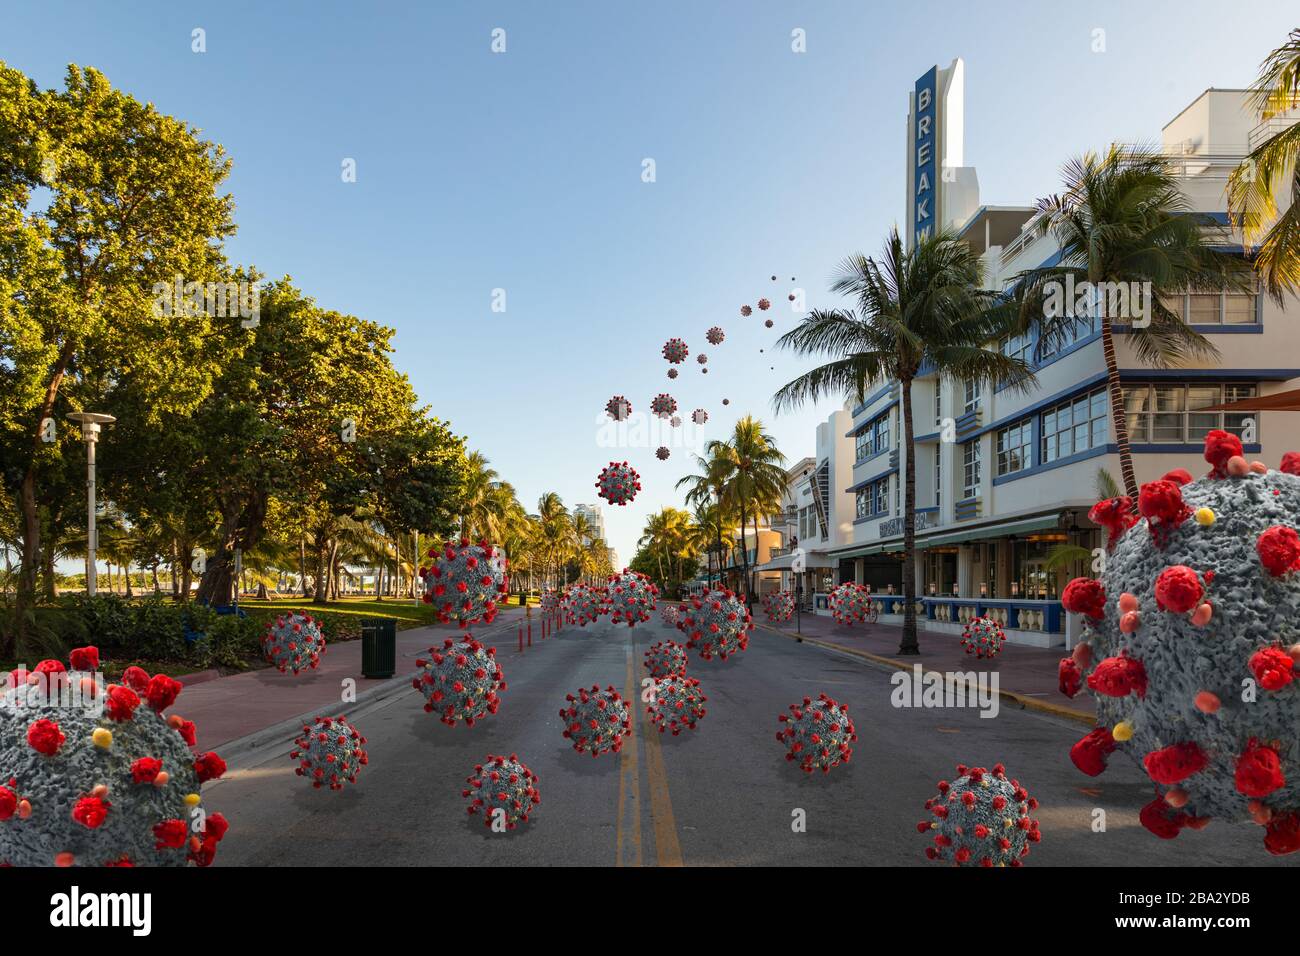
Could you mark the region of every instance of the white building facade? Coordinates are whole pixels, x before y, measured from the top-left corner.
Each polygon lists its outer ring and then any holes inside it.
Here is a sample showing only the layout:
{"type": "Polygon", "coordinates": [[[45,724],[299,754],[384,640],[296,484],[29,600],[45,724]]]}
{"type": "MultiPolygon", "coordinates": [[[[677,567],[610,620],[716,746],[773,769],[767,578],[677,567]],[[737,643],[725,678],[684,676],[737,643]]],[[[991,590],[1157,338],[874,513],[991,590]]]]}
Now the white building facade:
{"type": "MultiPolygon", "coordinates": [[[[916,580],[926,628],[953,631],[972,615],[987,614],[1005,622],[1010,640],[1047,647],[1065,643],[1067,625],[1058,601],[1065,582],[1086,570],[1081,562],[1061,563],[1063,547],[1098,548],[1102,536],[1086,515],[1099,496],[1099,469],[1119,480],[1119,460],[1112,429],[1099,324],[1083,321],[1071,341],[1043,350],[1032,336],[997,343],[1005,353],[1023,356],[1034,366],[1037,383],[1030,394],[941,380],[933,373],[920,375],[911,388],[916,437],[916,580]]],[[[1295,387],[1300,376],[1300,303],[1289,301],[1285,310],[1262,294],[1183,295],[1165,302],[1218,349],[1217,360],[1171,369],[1152,368],[1138,360],[1121,329],[1115,337],[1138,483],[1153,480],[1177,467],[1204,474],[1203,437],[1209,429],[1222,428],[1242,436],[1246,455],[1276,467],[1285,451],[1300,449],[1300,415],[1284,412],[1235,414],[1197,410],[1295,387]]],[[[919,80],[909,110],[908,238],[946,227],[967,240],[983,258],[987,288],[1002,290],[1022,271],[1052,263],[1059,253],[1052,235],[1027,230],[1033,207],[979,205],[975,170],[961,167],[962,62],[932,70],[919,80]]],[[[827,540],[826,553],[837,563],[839,580],[858,580],[884,596],[884,610],[901,616],[901,569],[903,456],[898,387],[890,384],[830,420],[851,419],[841,433],[851,450],[844,491],[853,513],[846,541],[827,540]]],[[[1174,160],[1192,211],[1207,215],[1222,231],[1221,246],[1241,249],[1227,225],[1226,178],[1263,134],[1244,91],[1207,90],[1163,129],[1162,146],[1174,160]]]]}

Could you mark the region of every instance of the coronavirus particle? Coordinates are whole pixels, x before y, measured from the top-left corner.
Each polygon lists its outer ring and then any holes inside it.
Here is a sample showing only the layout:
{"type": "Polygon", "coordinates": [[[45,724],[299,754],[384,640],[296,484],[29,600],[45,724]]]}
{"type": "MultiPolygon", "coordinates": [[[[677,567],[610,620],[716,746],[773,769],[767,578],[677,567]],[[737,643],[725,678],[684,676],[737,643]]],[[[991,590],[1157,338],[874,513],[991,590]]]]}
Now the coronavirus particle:
{"type": "Polygon", "coordinates": [[[666,460],[670,457],[671,451],[665,446],[661,446],[656,449],[656,457],[660,460],[666,460]]]}
{"type": "Polygon", "coordinates": [[[605,409],[609,417],[617,421],[624,421],[628,419],[632,412],[632,404],[621,395],[615,395],[606,404],[605,409]]]}
{"type": "Polygon", "coordinates": [[[770,328],[774,327],[774,320],[770,319],[765,320],[764,324],[766,328],[770,328]]]}
{"type": "Polygon", "coordinates": [[[310,615],[296,611],[280,616],[270,624],[261,639],[264,657],[281,672],[291,671],[296,675],[300,670],[318,667],[320,655],[325,652],[325,640],[318,623],[310,615]]]}
{"type": "Polygon", "coordinates": [[[663,602],[659,606],[661,621],[666,624],[675,628],[678,619],[679,609],[679,605],[671,602],[663,602]]]}
{"type": "Polygon", "coordinates": [[[682,674],[686,672],[688,659],[686,650],[681,644],[671,641],[661,641],[654,644],[645,653],[645,665],[651,677],[656,679],[674,674],[682,674]]]}
{"type": "Polygon", "coordinates": [[[654,680],[653,698],[647,706],[647,713],[651,722],[658,726],[660,733],[669,731],[676,737],[683,729],[695,729],[697,722],[705,716],[707,698],[701,691],[699,681],[681,674],[673,674],[654,680]]]}
{"type": "Polygon", "coordinates": [[[441,722],[451,726],[462,720],[469,727],[487,714],[495,714],[499,706],[499,693],[506,689],[504,674],[495,657],[495,648],[487,648],[466,633],[460,641],[448,637],[441,648],[430,647],[429,657],[416,660],[417,671],[411,685],[426,697],[425,712],[438,714],[441,722]]]}
{"type": "Polygon", "coordinates": [[[707,341],[712,345],[720,345],[725,339],[725,332],[721,327],[715,326],[709,329],[706,334],[707,341]]]}
{"type": "Polygon", "coordinates": [[[730,402],[728,398],[724,398],[723,400],[722,398],[722,403],[725,407],[726,406],[730,404],[730,402]]]}
{"type": "Polygon", "coordinates": [[[705,353],[698,353],[696,360],[698,364],[703,365],[707,364],[708,358],[705,353]]]}
{"type": "Polygon", "coordinates": [[[973,654],[976,658],[985,659],[997,656],[1001,651],[1006,638],[1002,628],[997,622],[982,616],[969,620],[964,627],[961,642],[967,654],[973,654]]]}
{"type": "Polygon", "coordinates": [[[670,418],[676,411],[678,407],[678,403],[672,396],[667,393],[660,393],[651,400],[651,411],[658,417],[664,419],[670,418]]]}
{"type": "Polygon", "coordinates": [[[670,379],[676,379],[678,376],[678,370],[675,368],[670,368],[667,370],[667,374],[670,379]]]}
{"type": "Polygon", "coordinates": [[[692,421],[697,425],[703,425],[707,423],[709,417],[707,411],[701,408],[697,408],[692,414],[692,421]]]}
{"type": "Polygon", "coordinates": [[[656,585],[645,574],[625,569],[622,573],[610,576],[604,588],[606,604],[612,623],[625,623],[630,627],[650,619],[653,613],[658,592],[656,585]]]}
{"type": "Polygon", "coordinates": [[[833,589],[828,597],[828,604],[837,623],[850,626],[865,619],[870,608],[871,598],[869,590],[863,585],[852,582],[845,582],[833,589]]]}
{"type": "Polygon", "coordinates": [[[688,356],[689,352],[687,345],[682,339],[674,337],[667,340],[663,347],[662,352],[664,359],[673,364],[679,364],[685,360],[688,356]]]}
{"type": "Polygon", "coordinates": [[[640,475],[625,461],[621,463],[612,462],[600,472],[595,486],[598,490],[598,495],[612,504],[624,506],[631,502],[641,489],[640,475]]]}
{"type": "Polygon", "coordinates": [[[927,859],[950,861],[957,866],[1021,866],[1022,859],[1040,838],[1038,821],[1028,815],[1039,805],[1015,779],[1007,779],[1004,766],[999,763],[991,771],[958,765],[956,779],[951,782],[942,779],[938,784],[939,794],[926,801],[924,806],[934,818],[917,823],[918,832],[932,835],[933,844],[925,848],[927,859]]]}
{"type": "Polygon", "coordinates": [[[540,599],[540,609],[543,614],[552,614],[559,610],[561,593],[552,588],[546,588],[542,593],[540,599]]]}
{"type": "Polygon", "coordinates": [[[476,765],[473,774],[467,778],[467,786],[462,792],[462,796],[469,799],[468,815],[483,813],[485,826],[492,829],[495,822],[500,821],[506,829],[515,829],[519,822],[528,822],[530,814],[541,801],[537,776],[512,753],[509,757],[489,755],[484,764],[476,765]]]}
{"type": "Polygon", "coordinates": [[[585,627],[588,624],[596,622],[604,609],[604,589],[576,582],[566,588],[561,598],[561,609],[567,624],[585,627]]]}
{"type": "Polygon", "coordinates": [[[1295,529],[1300,508],[1300,455],[1287,453],[1278,472],[1244,459],[1238,437],[1215,429],[1206,437],[1205,456],[1212,470],[1198,481],[1176,472],[1141,487],[1134,522],[1127,497],[1100,503],[1091,512],[1112,533],[1101,579],[1077,578],[1063,590],[1062,605],[1083,617],[1084,639],[1060,665],[1061,690],[1072,697],[1085,683],[1095,696],[1099,726],[1075,745],[1070,754],[1079,770],[1093,777],[1105,769],[1108,755],[1119,748],[1139,762],[1152,781],[1156,798],[1139,813],[1142,824],[1159,838],[1174,838],[1185,828],[1201,829],[1212,818],[1254,822],[1263,828],[1265,849],[1276,855],[1300,850],[1300,684],[1295,683],[1295,661],[1300,658],[1300,540],[1295,529]]]}
{"type": "Polygon", "coordinates": [[[765,615],[770,623],[780,623],[787,622],[794,613],[794,598],[791,592],[787,591],[770,592],[763,597],[763,607],[765,615]]]}
{"type": "Polygon", "coordinates": [[[175,713],[164,716],[182,689],[182,684],[163,674],[150,675],[136,665],[125,669],[121,684],[106,684],[101,676],[98,649],[84,646],[70,652],[70,670],[57,660],[43,660],[33,671],[13,670],[0,681],[0,866],[160,866],[209,865],[228,827],[224,816],[201,807],[201,785],[224,774],[226,764],[214,753],[193,754],[196,726],[175,713]]]}
{"type": "Polygon", "coordinates": [[[480,621],[491,623],[496,616],[497,602],[508,593],[507,559],[502,551],[485,541],[473,546],[466,537],[455,543],[447,543],[441,550],[431,549],[427,554],[434,559],[431,567],[419,569],[425,584],[424,601],[434,607],[441,622],[456,620],[462,629],[480,621]]]}
{"type": "Polygon", "coordinates": [[[678,416],[674,415],[670,420],[670,426],[674,428],[680,427],[682,424],[682,419],[678,416]]]}
{"type": "Polygon", "coordinates": [[[704,660],[711,660],[716,656],[725,661],[733,653],[746,650],[748,643],[748,633],[753,627],[752,617],[741,599],[728,589],[707,589],[683,606],[677,627],[688,636],[687,647],[696,650],[704,660]]]}
{"type": "Polygon", "coordinates": [[[800,704],[789,705],[790,714],[781,714],[778,718],[783,726],[776,734],[777,740],[787,747],[786,761],[797,762],[803,771],[811,773],[815,768],[827,773],[834,767],[851,759],[852,751],[850,744],[856,741],[857,737],[846,707],[825,694],[820,694],[816,700],[806,696],[800,704]]]}
{"type": "Polygon", "coordinates": [[[369,762],[364,746],[367,741],[343,716],[333,717],[317,717],[313,724],[303,726],[301,735],[295,740],[295,750],[290,752],[290,759],[297,761],[296,774],[307,778],[316,789],[327,787],[332,790],[342,790],[344,783],[355,783],[361,767],[369,762]]]}
{"type": "Polygon", "coordinates": [[[740,314],[745,317],[749,317],[752,313],[752,308],[748,304],[740,306],[740,314]]]}
{"type": "Polygon", "coordinates": [[[760,310],[765,311],[770,308],[771,304],[769,299],[762,298],[758,300],[757,306],[760,310]]]}
{"type": "Polygon", "coordinates": [[[625,737],[631,734],[630,715],[625,702],[611,685],[602,691],[598,686],[582,690],[575,694],[566,695],[567,705],[559,711],[564,725],[563,736],[571,741],[575,750],[595,756],[612,751],[616,753],[620,751],[625,737]]]}

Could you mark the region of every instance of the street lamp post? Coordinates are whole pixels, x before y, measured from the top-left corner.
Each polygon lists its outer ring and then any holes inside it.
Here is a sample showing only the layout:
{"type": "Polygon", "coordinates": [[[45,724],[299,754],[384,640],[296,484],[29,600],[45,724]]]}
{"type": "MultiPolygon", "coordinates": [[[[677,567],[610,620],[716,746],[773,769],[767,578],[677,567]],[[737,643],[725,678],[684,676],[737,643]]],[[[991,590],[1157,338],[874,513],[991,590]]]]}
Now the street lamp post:
{"type": "Polygon", "coordinates": [[[96,446],[102,425],[115,423],[116,417],[106,414],[85,412],[69,413],[66,418],[81,425],[82,438],[86,446],[87,458],[87,504],[88,510],[87,539],[86,587],[88,597],[94,597],[97,591],[96,568],[97,554],[96,505],[96,446]]]}

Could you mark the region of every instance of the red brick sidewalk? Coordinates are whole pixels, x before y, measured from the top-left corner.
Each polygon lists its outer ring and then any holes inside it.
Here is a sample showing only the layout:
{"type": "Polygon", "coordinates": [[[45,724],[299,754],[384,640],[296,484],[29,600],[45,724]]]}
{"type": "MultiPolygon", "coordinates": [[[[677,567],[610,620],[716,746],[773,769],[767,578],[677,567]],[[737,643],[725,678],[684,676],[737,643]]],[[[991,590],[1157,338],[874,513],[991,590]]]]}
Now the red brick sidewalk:
{"type": "MultiPolygon", "coordinates": [[[[928,672],[997,672],[1001,694],[1021,704],[1093,724],[1095,709],[1086,689],[1072,701],[1059,693],[1057,673],[1059,661],[1066,653],[1063,648],[1047,649],[1008,643],[996,658],[982,661],[964,652],[959,635],[918,629],[919,656],[900,656],[898,652],[902,631],[901,625],[860,623],[852,626],[838,625],[831,617],[804,613],[799,624],[803,640],[839,649],[880,663],[907,669],[919,664],[928,672]]],[[[797,638],[795,617],[778,627],[766,624],[761,609],[755,608],[756,623],[786,637],[797,638]]]]}
{"type": "MultiPolygon", "coordinates": [[[[328,645],[317,669],[295,675],[265,668],[187,685],[170,711],[196,723],[198,751],[211,749],[314,710],[329,713],[342,707],[342,680],[355,678],[357,699],[389,681],[361,677],[361,640],[328,645]]],[[[424,654],[429,647],[461,632],[454,624],[414,628],[397,632],[397,661],[394,679],[408,679],[416,670],[414,659],[424,654]]],[[[518,624],[524,620],[524,608],[512,606],[501,610],[492,624],[471,627],[469,632],[504,651],[515,649],[518,624]]],[[[541,613],[533,607],[533,641],[541,640],[541,613]]]]}

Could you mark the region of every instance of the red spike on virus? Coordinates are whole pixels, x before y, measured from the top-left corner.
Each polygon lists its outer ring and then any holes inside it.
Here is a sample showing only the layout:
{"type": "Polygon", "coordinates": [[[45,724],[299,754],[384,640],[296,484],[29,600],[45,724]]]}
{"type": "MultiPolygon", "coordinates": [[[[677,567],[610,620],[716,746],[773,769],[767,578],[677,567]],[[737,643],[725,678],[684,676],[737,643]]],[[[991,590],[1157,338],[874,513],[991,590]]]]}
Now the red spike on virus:
{"type": "Polygon", "coordinates": [[[1006,639],[1005,634],[999,623],[987,617],[980,616],[969,620],[963,628],[961,643],[967,654],[971,654],[980,659],[989,659],[997,656],[1001,651],[1006,639]]]}
{"type": "Polygon", "coordinates": [[[319,716],[310,724],[304,724],[300,735],[295,741],[295,748],[288,756],[298,763],[295,772],[309,781],[315,789],[342,790],[345,783],[355,784],[360,768],[368,764],[368,756],[364,747],[368,740],[343,716],[333,717],[319,716]]]}
{"type": "Polygon", "coordinates": [[[474,546],[466,537],[437,549],[432,549],[427,553],[433,560],[432,566],[420,568],[419,572],[424,581],[424,601],[434,608],[440,621],[445,623],[454,620],[463,628],[480,621],[490,623],[496,618],[497,602],[508,594],[508,563],[505,552],[484,540],[474,546]]]}
{"type": "Polygon", "coordinates": [[[669,339],[664,345],[662,351],[664,359],[673,364],[679,364],[685,360],[689,353],[688,347],[682,339],[673,337],[669,339]]]}
{"type": "Polygon", "coordinates": [[[806,696],[801,703],[789,705],[790,714],[781,714],[778,718],[783,727],[776,734],[777,740],[787,748],[786,759],[799,765],[804,772],[811,773],[815,768],[827,773],[834,767],[851,760],[852,752],[850,744],[858,739],[846,707],[823,693],[815,700],[806,696]]]}
{"type": "Polygon", "coordinates": [[[177,715],[163,713],[176,701],[182,685],[163,674],[150,675],[136,665],[126,670],[122,685],[107,684],[99,672],[99,652],[94,646],[74,649],[70,655],[71,669],[54,660],[43,661],[30,671],[21,668],[7,673],[0,683],[0,739],[4,739],[7,766],[0,787],[0,866],[206,866],[212,862],[229,825],[219,813],[206,813],[199,796],[202,785],[223,775],[226,763],[214,753],[193,754],[194,725],[177,715]]]}
{"type": "Polygon", "coordinates": [[[594,685],[589,689],[581,689],[575,694],[566,695],[567,705],[560,710],[564,738],[572,742],[573,749],[581,753],[588,753],[595,757],[603,753],[620,751],[625,737],[631,734],[631,717],[624,700],[612,686],[602,690],[594,685]]]}
{"type": "Polygon", "coordinates": [[[1155,788],[1156,799],[1140,809],[1140,823],[1157,838],[1173,839],[1185,829],[1202,829],[1213,817],[1259,824],[1267,852],[1278,854],[1300,850],[1300,783],[1288,765],[1300,712],[1292,671],[1300,655],[1289,625],[1300,606],[1300,541],[1292,517],[1300,512],[1300,476],[1245,461],[1238,436],[1217,430],[1207,434],[1205,454],[1211,473],[1194,481],[1173,473],[1143,487],[1140,525],[1118,529],[1099,581],[1076,579],[1062,592],[1065,609],[1084,614],[1083,640],[1060,666],[1061,689],[1075,694],[1084,680],[1094,693],[1099,726],[1071,748],[1071,760],[1090,777],[1104,772],[1109,755],[1119,749],[1138,760],[1155,788]]]}
{"type": "Polygon", "coordinates": [[[500,701],[499,695],[507,687],[502,669],[495,656],[495,648],[487,648],[466,632],[460,641],[447,637],[441,647],[429,647],[427,658],[416,659],[417,670],[411,685],[425,696],[425,712],[437,714],[441,722],[453,727],[459,720],[472,727],[476,720],[497,712],[500,701]]]}
{"type": "Polygon", "coordinates": [[[958,866],[1019,867],[1033,844],[1040,841],[1039,823],[1029,815],[1039,805],[1016,780],[1007,778],[1004,766],[997,764],[991,770],[958,766],[956,780],[938,782],[938,795],[926,801],[925,806],[932,818],[918,822],[917,830],[932,840],[925,850],[927,859],[948,861],[958,866]]]}

